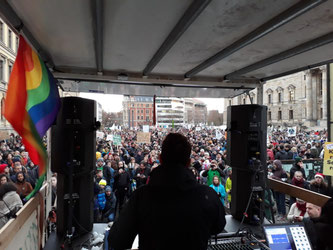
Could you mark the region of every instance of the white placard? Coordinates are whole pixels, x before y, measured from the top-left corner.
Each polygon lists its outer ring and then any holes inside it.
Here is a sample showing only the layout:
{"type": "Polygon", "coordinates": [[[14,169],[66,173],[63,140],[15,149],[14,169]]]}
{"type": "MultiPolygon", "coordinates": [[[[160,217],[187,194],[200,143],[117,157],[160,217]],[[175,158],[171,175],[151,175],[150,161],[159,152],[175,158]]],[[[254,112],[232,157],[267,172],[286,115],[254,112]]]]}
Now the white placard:
{"type": "Polygon", "coordinates": [[[103,139],[104,137],[104,133],[100,131],[97,131],[96,133],[96,137],[100,139],[103,139]]]}
{"type": "Polygon", "coordinates": [[[297,127],[288,127],[288,137],[292,137],[296,136],[296,133],[297,127]]]}
{"type": "Polygon", "coordinates": [[[149,132],[149,125],[143,125],[143,132],[149,132]]]}

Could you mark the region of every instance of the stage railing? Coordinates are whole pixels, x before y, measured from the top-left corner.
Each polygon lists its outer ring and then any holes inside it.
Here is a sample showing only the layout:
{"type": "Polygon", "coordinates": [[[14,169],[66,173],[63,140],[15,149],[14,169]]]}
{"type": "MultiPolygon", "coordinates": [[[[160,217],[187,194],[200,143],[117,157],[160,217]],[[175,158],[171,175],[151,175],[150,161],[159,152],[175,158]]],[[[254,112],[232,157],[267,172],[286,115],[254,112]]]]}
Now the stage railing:
{"type": "Polygon", "coordinates": [[[47,211],[45,211],[45,200],[48,195],[50,183],[46,183],[35,196],[28,201],[17,213],[15,218],[10,219],[0,230],[0,249],[42,249],[43,246],[46,239],[45,237],[46,223],[46,219],[47,211]]]}
{"type": "Polygon", "coordinates": [[[309,190],[292,185],[291,184],[276,180],[269,178],[268,179],[268,186],[275,191],[276,191],[290,195],[290,196],[302,199],[305,201],[312,203],[319,206],[323,206],[330,198],[329,196],[323,195],[309,190]]]}

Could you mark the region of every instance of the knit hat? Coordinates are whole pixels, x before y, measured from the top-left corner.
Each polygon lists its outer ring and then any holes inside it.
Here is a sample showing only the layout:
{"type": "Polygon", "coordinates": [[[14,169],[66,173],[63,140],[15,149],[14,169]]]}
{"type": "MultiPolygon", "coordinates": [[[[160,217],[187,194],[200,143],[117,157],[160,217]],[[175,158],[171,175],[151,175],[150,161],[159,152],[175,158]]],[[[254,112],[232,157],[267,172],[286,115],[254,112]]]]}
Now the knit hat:
{"type": "Polygon", "coordinates": [[[112,191],[112,188],[110,186],[106,186],[105,189],[105,191],[112,191]]]}
{"type": "MultiPolygon", "coordinates": [[[[321,173],[316,173],[315,176],[315,178],[318,177],[322,178],[324,181],[324,177],[326,177],[321,173]]],[[[1,166],[1,165],[0,164],[0,166],[1,166]]]]}
{"type": "Polygon", "coordinates": [[[300,163],[303,159],[302,158],[297,156],[297,157],[294,158],[296,165],[299,161],[300,163]]]}
{"type": "Polygon", "coordinates": [[[8,165],[6,164],[0,164],[0,174],[4,173],[5,169],[8,165]]]}
{"type": "Polygon", "coordinates": [[[102,179],[101,181],[100,179],[99,185],[101,185],[106,186],[107,184],[107,182],[106,181],[102,179]]]}
{"type": "Polygon", "coordinates": [[[99,158],[98,157],[97,162],[101,161],[105,161],[104,160],[103,158],[99,158]]]}

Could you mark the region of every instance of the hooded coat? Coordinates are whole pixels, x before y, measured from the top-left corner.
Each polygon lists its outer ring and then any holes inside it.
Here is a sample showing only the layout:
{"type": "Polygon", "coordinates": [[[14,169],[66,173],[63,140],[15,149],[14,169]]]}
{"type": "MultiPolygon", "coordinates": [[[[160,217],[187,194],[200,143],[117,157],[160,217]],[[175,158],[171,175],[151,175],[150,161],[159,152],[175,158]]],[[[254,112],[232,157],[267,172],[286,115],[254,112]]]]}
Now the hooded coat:
{"type": "Polygon", "coordinates": [[[197,183],[196,179],[191,171],[183,166],[168,167],[162,165],[152,171],[149,184],[143,186],[135,191],[130,199],[122,211],[119,218],[112,226],[108,237],[109,245],[114,249],[124,249],[131,248],[133,242],[137,234],[139,234],[139,249],[207,249],[208,238],[212,235],[221,232],[226,224],[224,208],[215,191],[209,187],[197,183]]]}

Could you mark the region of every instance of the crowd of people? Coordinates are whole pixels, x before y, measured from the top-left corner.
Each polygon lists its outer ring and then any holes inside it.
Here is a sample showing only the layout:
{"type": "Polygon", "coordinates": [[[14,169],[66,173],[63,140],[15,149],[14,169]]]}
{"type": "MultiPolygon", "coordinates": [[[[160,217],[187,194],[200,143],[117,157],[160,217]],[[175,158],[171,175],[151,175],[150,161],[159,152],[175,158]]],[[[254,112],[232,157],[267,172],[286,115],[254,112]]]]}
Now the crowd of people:
{"type": "MultiPolygon", "coordinates": [[[[122,210],[126,202],[137,188],[149,183],[152,171],[159,166],[162,141],[171,129],[153,129],[151,133],[151,143],[138,143],[136,131],[125,129],[111,132],[121,136],[121,145],[115,145],[110,141],[105,140],[111,131],[105,131],[105,137],[96,141],[96,163],[94,183],[95,200],[94,207],[94,222],[111,222],[115,220],[116,214],[122,210]]],[[[306,188],[316,192],[330,196],[332,194],[325,177],[322,173],[318,172],[313,179],[307,179],[303,160],[323,158],[323,146],[327,136],[326,131],[299,132],[293,137],[288,136],[287,130],[276,130],[268,132],[267,159],[268,177],[288,182],[299,187],[306,188]],[[294,166],[288,171],[284,171],[282,162],[286,160],[290,160],[294,166]]],[[[227,208],[231,205],[232,175],[232,168],[227,159],[227,144],[226,135],[223,130],[217,133],[215,129],[188,129],[180,128],[171,130],[184,134],[192,146],[190,168],[198,183],[211,187],[217,194],[222,204],[227,208]]],[[[26,197],[33,189],[38,178],[38,167],[33,164],[23,146],[20,137],[12,134],[9,139],[1,141],[0,146],[0,217],[0,227],[5,224],[8,219],[23,206],[26,197]]],[[[264,202],[267,207],[276,207],[277,219],[281,221],[298,221],[309,216],[306,210],[307,203],[290,196],[289,201],[285,194],[273,191],[273,202],[264,202]]],[[[56,206],[56,192],[57,178],[55,173],[52,178],[52,205],[56,206]]],[[[272,218],[267,213],[266,217],[272,218]]]]}
{"type": "Polygon", "coordinates": [[[30,159],[23,145],[20,137],[13,134],[11,134],[9,138],[0,142],[0,229],[11,218],[15,215],[18,210],[24,205],[26,196],[31,193],[39,177],[38,168],[30,159]]]}
{"type": "MultiPolygon", "coordinates": [[[[95,207],[95,215],[96,221],[113,221],[116,212],[121,210],[125,202],[131,195],[134,190],[149,182],[150,173],[160,164],[159,160],[162,140],[170,130],[162,129],[156,129],[151,132],[151,143],[137,143],[136,138],[136,131],[125,130],[113,132],[121,136],[122,141],[121,145],[115,146],[104,138],[97,141],[95,189],[96,198],[95,207]],[[106,195],[106,188],[112,192],[106,195]]],[[[307,188],[316,192],[327,195],[332,195],[330,190],[323,174],[318,172],[313,179],[307,180],[305,174],[303,160],[317,159],[323,156],[323,145],[326,140],[326,131],[298,132],[296,136],[290,137],[287,130],[275,130],[269,132],[269,141],[267,147],[267,155],[268,177],[288,182],[299,187],[307,188]],[[289,160],[293,166],[288,172],[284,170],[282,161],[289,160]]],[[[199,131],[184,128],[176,130],[187,136],[192,146],[190,167],[198,182],[209,186],[214,189],[225,207],[231,207],[232,169],[227,160],[227,144],[226,135],[223,131],[216,133],[216,129],[203,129],[199,131]]],[[[296,200],[293,196],[288,201],[284,193],[273,192],[273,203],[264,203],[277,208],[277,220],[286,221],[288,206],[291,207],[296,200]]],[[[109,132],[105,131],[105,136],[109,132]]]]}

